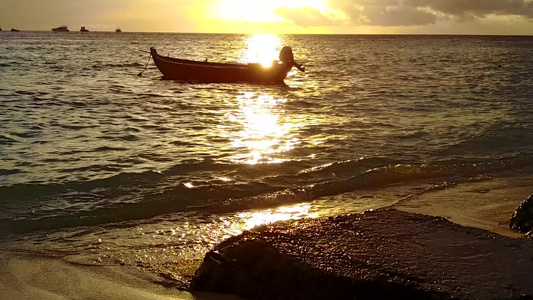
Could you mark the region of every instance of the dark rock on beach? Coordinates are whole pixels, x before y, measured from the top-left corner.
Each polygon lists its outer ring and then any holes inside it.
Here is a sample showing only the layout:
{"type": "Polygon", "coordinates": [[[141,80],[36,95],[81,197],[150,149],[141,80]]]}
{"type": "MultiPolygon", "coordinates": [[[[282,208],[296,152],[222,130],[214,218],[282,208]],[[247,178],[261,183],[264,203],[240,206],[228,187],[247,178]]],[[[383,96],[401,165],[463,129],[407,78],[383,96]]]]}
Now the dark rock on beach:
{"type": "Polygon", "coordinates": [[[332,218],[302,220],[282,222],[254,229],[225,241],[207,254],[202,265],[196,272],[191,285],[192,290],[235,294],[248,299],[533,299],[533,240],[508,238],[479,229],[464,227],[450,222],[446,219],[391,210],[378,210],[359,215],[349,215],[332,218]]]}
{"type": "Polygon", "coordinates": [[[533,193],[526,200],[522,202],[512,215],[509,226],[511,228],[523,233],[530,233],[533,229],[533,193]]]}

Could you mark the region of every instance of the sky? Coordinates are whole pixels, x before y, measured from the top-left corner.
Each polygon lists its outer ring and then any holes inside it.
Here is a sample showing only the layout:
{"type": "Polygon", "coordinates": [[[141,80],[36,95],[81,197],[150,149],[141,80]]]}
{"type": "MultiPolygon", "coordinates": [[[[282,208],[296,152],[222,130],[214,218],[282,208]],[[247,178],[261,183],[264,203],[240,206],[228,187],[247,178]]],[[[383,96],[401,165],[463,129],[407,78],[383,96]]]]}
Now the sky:
{"type": "Polygon", "coordinates": [[[533,35],[533,0],[269,0],[0,0],[0,27],[4,30],[14,28],[22,30],[47,30],[62,25],[68,25],[70,30],[78,30],[82,25],[93,31],[111,31],[117,28],[132,32],[187,32],[210,33],[271,33],[362,34],[476,34],[533,35]]]}

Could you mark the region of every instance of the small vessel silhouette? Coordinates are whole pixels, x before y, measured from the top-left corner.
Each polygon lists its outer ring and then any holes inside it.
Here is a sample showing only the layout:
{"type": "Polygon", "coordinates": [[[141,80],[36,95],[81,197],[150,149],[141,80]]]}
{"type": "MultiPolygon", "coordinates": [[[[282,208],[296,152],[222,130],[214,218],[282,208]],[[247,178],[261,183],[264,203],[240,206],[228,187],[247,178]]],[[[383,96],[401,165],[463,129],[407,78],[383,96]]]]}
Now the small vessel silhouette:
{"type": "Polygon", "coordinates": [[[88,28],[87,30],[85,26],[81,26],[80,32],[89,32],[89,31],[88,28]]]}
{"type": "Polygon", "coordinates": [[[291,47],[286,46],[280,52],[279,61],[274,61],[271,66],[266,67],[258,63],[250,63],[246,64],[238,63],[219,63],[203,61],[196,61],[162,56],[158,54],[155,48],[150,48],[150,52],[155,64],[162,74],[164,79],[179,80],[194,82],[219,83],[226,83],[243,82],[265,84],[282,84],[284,80],[293,66],[304,72],[305,68],[302,65],[295,62],[291,47]]]}
{"type": "Polygon", "coordinates": [[[64,25],[54,28],[52,28],[52,31],[57,32],[69,32],[69,30],[66,25],[64,25]]]}

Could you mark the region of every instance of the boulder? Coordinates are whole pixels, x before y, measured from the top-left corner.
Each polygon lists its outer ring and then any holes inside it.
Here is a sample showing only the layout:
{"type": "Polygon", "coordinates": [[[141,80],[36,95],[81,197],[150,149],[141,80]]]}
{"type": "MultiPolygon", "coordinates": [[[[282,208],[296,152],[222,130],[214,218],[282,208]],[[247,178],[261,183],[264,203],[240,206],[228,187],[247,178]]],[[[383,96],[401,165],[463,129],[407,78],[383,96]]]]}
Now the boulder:
{"type": "Polygon", "coordinates": [[[392,210],[378,210],[361,214],[340,216],[333,218],[311,219],[282,222],[260,227],[224,241],[206,255],[202,265],[196,272],[191,284],[191,290],[235,294],[248,299],[442,299],[533,299],[533,240],[508,238],[479,229],[464,227],[450,222],[446,219],[392,210]]]}
{"type": "Polygon", "coordinates": [[[522,233],[530,233],[533,229],[533,193],[526,200],[522,202],[519,206],[514,212],[512,216],[509,224],[510,228],[514,229],[522,233]]]}

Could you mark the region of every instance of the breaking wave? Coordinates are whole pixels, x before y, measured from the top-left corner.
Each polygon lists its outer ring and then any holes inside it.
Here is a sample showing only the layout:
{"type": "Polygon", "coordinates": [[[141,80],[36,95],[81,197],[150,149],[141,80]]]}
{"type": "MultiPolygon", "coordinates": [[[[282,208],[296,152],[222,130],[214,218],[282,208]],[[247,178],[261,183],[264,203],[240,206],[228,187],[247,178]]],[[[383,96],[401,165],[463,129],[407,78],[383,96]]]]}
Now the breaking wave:
{"type": "Polygon", "coordinates": [[[250,209],[271,208],[277,206],[311,201],[320,197],[336,195],[362,189],[378,189],[391,184],[421,180],[444,181],[454,180],[459,181],[482,175],[514,173],[524,170],[528,172],[533,168],[532,155],[521,154],[513,157],[476,162],[450,161],[419,165],[397,164],[393,161],[377,158],[338,162],[297,171],[290,174],[280,175],[280,169],[296,169],[294,163],[249,166],[245,165],[226,165],[207,160],[180,164],[161,172],[124,173],[108,178],[83,182],[71,182],[60,184],[21,184],[0,188],[0,199],[11,199],[0,204],[4,211],[0,220],[0,227],[2,232],[29,232],[41,230],[52,230],[78,226],[93,226],[154,218],[158,216],[181,212],[201,214],[231,213],[250,209]],[[219,174],[234,174],[234,179],[227,181],[219,174]]]}

